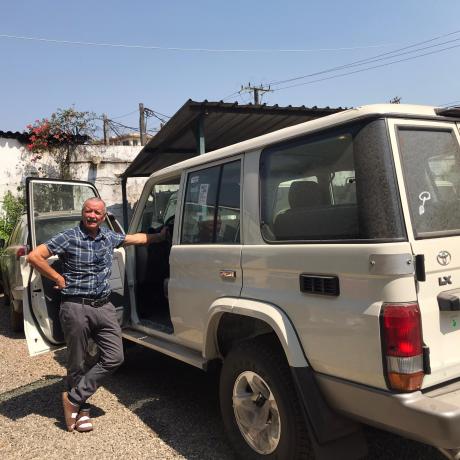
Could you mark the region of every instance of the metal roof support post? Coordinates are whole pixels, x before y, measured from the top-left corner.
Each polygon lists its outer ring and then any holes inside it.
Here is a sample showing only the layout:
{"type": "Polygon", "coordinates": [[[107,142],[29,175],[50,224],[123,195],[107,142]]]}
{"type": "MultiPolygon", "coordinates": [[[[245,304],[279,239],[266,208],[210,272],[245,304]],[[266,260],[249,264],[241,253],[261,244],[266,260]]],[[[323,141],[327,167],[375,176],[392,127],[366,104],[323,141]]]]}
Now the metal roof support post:
{"type": "Polygon", "coordinates": [[[121,181],[122,191],[122,198],[123,220],[123,226],[126,233],[128,229],[128,211],[127,190],[127,177],[123,176],[121,181]]]}
{"type": "Polygon", "coordinates": [[[196,129],[195,136],[197,152],[200,155],[205,153],[206,152],[205,147],[205,143],[204,122],[204,116],[205,115],[201,114],[198,119],[196,129]]]}

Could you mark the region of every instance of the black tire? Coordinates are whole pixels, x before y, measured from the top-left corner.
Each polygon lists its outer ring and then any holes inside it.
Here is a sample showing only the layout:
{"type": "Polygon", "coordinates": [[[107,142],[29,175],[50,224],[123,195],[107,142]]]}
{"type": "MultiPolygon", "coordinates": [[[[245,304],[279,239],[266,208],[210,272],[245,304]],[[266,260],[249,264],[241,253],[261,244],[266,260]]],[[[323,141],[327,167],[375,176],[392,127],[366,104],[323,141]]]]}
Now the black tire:
{"type": "MultiPolygon", "coordinates": [[[[314,458],[311,450],[307,431],[288,364],[279,344],[270,338],[245,341],[229,352],[224,361],[220,379],[220,404],[224,425],[229,439],[239,458],[247,460],[294,460],[314,458]],[[277,409],[265,416],[267,407],[263,416],[269,421],[263,426],[268,427],[265,431],[271,430],[269,434],[276,433],[276,439],[264,453],[262,448],[259,453],[243,435],[238,425],[233,404],[233,392],[237,381],[244,387],[245,375],[255,375],[263,379],[276,403],[277,409]]],[[[254,401],[247,397],[249,404],[254,404],[259,408],[264,406],[267,402],[254,401]]],[[[249,383],[245,391],[254,394],[249,383]]],[[[263,436],[260,438],[264,444],[263,436]]]]}
{"type": "Polygon", "coordinates": [[[24,328],[23,319],[23,314],[19,312],[15,311],[13,302],[10,302],[10,326],[12,331],[17,333],[18,332],[22,332],[24,328]]]}

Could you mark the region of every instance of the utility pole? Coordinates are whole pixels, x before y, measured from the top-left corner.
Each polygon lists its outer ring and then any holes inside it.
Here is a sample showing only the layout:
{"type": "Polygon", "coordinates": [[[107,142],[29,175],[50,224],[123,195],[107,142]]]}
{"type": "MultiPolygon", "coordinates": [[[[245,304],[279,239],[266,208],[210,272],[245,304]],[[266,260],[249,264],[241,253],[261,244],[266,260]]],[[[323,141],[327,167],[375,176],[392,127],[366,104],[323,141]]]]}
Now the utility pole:
{"type": "Polygon", "coordinates": [[[252,86],[250,82],[247,87],[246,85],[245,87],[241,86],[241,88],[240,92],[246,91],[249,92],[253,92],[254,98],[254,104],[259,106],[260,102],[260,96],[267,92],[273,92],[273,90],[271,90],[270,86],[266,87],[261,86],[263,85],[258,86],[260,87],[252,86]]]}
{"type": "Polygon", "coordinates": [[[109,145],[109,121],[106,114],[103,114],[103,131],[104,143],[105,145],[109,145]]]}
{"type": "Polygon", "coordinates": [[[146,135],[145,112],[145,111],[143,103],[139,103],[139,112],[140,116],[139,120],[140,134],[140,141],[142,146],[144,146],[145,145],[146,135]]]}

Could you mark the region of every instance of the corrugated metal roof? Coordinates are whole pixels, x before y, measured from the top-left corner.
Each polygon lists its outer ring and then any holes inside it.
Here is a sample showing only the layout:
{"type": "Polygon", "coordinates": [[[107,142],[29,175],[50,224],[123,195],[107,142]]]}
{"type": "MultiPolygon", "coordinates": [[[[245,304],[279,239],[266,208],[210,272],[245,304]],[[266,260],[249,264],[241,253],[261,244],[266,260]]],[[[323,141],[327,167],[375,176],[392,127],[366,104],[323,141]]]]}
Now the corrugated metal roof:
{"type": "Polygon", "coordinates": [[[2,131],[0,129],[0,138],[4,138],[15,139],[19,141],[20,142],[24,143],[28,142],[28,134],[24,132],[20,133],[22,132],[2,131]]]}
{"type": "Polygon", "coordinates": [[[286,107],[248,104],[243,106],[237,103],[211,102],[207,101],[199,102],[188,100],[158,133],[147,143],[124,173],[124,177],[135,177],[148,176],[154,171],[178,162],[198,155],[196,134],[200,117],[203,121],[206,153],[208,152],[283,128],[325,116],[345,110],[344,108],[295,107],[291,106],[286,107]]]}

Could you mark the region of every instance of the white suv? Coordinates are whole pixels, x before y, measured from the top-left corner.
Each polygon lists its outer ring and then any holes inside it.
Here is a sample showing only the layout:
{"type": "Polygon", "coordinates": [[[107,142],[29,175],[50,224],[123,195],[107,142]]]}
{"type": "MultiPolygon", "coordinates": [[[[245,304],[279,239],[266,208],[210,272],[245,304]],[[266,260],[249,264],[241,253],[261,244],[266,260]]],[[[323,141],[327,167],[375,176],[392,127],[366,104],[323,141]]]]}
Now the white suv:
{"type": "MultiPolygon", "coordinates": [[[[354,109],[298,125],[190,159],[156,172],[148,179],[128,232],[156,232],[164,224],[172,229],[172,242],[116,251],[112,272],[113,302],[117,307],[124,337],[206,370],[213,363],[221,363],[220,397],[223,419],[229,438],[241,458],[306,459],[311,448],[318,458],[358,458],[366,453],[358,421],[436,446],[452,459],[460,452],[460,165],[459,130],[460,110],[404,105],[376,105],[354,109]]],[[[59,344],[59,325],[40,276],[30,270],[24,260],[22,277],[29,296],[24,300],[25,328],[32,354],[59,344]]],[[[34,180],[27,182],[31,223],[47,210],[47,197],[61,210],[78,209],[86,196],[80,183],[72,193],[68,183],[34,180]]],[[[32,224],[31,245],[36,245],[35,228],[32,224]]]]}

